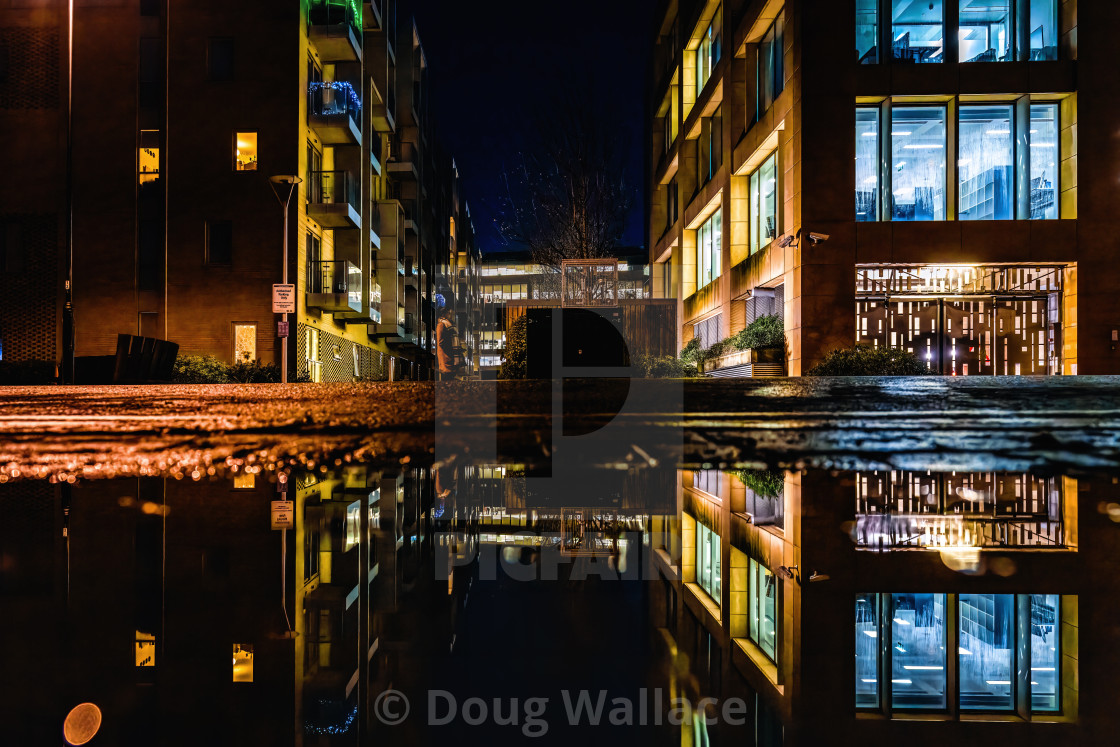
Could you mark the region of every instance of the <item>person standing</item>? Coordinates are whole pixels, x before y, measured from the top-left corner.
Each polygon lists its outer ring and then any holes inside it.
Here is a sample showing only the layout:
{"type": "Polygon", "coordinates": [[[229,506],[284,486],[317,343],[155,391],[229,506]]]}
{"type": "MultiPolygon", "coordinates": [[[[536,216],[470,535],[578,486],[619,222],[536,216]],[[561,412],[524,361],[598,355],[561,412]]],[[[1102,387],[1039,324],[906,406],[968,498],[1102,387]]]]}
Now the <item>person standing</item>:
{"type": "Polygon", "coordinates": [[[455,332],[451,320],[451,309],[445,306],[439,310],[436,331],[437,361],[440,381],[449,381],[455,379],[456,369],[454,363],[454,348],[455,332]]]}

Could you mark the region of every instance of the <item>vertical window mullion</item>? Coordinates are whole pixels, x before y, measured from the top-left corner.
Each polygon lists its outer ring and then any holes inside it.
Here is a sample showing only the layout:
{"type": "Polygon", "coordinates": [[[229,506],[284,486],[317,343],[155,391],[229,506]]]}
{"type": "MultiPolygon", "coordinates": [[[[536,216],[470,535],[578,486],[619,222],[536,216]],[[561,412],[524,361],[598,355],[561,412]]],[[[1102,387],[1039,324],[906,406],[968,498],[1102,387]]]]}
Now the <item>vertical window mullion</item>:
{"type": "Polygon", "coordinates": [[[1031,217],[1031,111],[1029,94],[1018,97],[1014,105],[1014,120],[1013,125],[1014,139],[1013,146],[1015,194],[1014,198],[1015,210],[1015,219],[1028,221],[1031,217]]]}
{"type": "Polygon", "coordinates": [[[1031,595],[1022,594],[1015,596],[1016,639],[1015,646],[1016,662],[1012,670],[1016,676],[1014,696],[1016,713],[1025,720],[1030,720],[1032,701],[1031,682],[1032,676],[1031,653],[1031,595]]]}

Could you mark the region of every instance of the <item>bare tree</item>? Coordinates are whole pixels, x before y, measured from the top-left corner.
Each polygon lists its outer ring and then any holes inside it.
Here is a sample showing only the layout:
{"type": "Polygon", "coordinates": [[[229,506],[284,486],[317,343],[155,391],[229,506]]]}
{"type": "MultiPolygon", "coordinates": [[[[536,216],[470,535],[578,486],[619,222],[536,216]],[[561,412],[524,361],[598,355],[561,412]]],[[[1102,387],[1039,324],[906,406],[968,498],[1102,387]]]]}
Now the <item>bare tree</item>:
{"type": "Polygon", "coordinates": [[[547,274],[541,286],[548,292],[559,294],[559,271],[563,259],[597,259],[612,256],[621,242],[628,214],[635,201],[635,191],[626,180],[623,134],[609,129],[584,98],[573,92],[562,98],[555,109],[534,116],[537,142],[520,154],[513,167],[504,171],[498,230],[507,244],[528,249],[547,274]]]}

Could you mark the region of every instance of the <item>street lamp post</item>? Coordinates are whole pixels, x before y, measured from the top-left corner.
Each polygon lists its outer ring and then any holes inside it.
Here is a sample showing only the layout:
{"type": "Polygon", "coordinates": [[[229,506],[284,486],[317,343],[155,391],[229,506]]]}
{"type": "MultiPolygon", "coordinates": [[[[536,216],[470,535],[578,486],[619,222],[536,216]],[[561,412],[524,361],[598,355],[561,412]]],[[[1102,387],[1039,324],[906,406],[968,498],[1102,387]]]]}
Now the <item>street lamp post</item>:
{"type": "MultiPolygon", "coordinates": [[[[282,283],[287,286],[289,265],[288,254],[288,236],[289,204],[296,185],[302,182],[301,177],[290,175],[278,175],[270,177],[270,183],[277,198],[283,207],[284,213],[283,227],[282,258],[283,265],[282,276],[282,283]],[[288,185],[287,195],[281,198],[281,185],[288,185]]],[[[281,383],[288,384],[288,331],[287,327],[288,313],[282,313],[285,334],[281,338],[281,383]]]]}

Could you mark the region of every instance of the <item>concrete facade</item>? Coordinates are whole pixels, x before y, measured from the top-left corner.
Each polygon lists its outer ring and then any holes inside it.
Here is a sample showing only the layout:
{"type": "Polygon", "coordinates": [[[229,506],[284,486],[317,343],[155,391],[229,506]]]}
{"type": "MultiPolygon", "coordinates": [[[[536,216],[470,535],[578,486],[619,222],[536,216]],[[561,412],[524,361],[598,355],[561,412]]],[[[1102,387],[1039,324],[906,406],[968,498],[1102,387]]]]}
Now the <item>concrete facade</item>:
{"type": "MultiPolygon", "coordinates": [[[[861,65],[853,51],[856,29],[855,3],[806,0],[730,0],[726,2],[665,2],[651,69],[649,232],[655,294],[679,299],[681,344],[699,332],[718,340],[737,332],[751,319],[750,301],[778,292],[786,329],[788,374],[800,375],[830,351],[857,343],[856,266],[931,267],[1058,267],[1063,279],[1049,318],[1050,373],[1108,374],[1120,371],[1113,331],[1120,323],[1108,301],[1120,280],[1112,266],[1117,247],[1114,204],[1120,153],[1112,138],[1116,116],[1110,61],[1091,50],[1109,47],[1107,36],[1120,22],[1117,8],[1108,3],[1057,2],[1055,58],[997,62],[960,62],[957,3],[943,2],[943,63],[909,64],[891,60],[861,65]],[[947,108],[948,154],[956,152],[959,106],[987,102],[1059,105],[1059,198],[1053,219],[1029,219],[1029,212],[1007,220],[963,220],[956,157],[946,156],[944,220],[891,220],[888,209],[875,221],[856,221],[854,108],[930,103],[947,108]],[[752,252],[750,175],[776,154],[776,225],[752,252]],[[720,273],[710,283],[697,268],[697,236],[714,211],[720,210],[720,273]],[[770,102],[759,84],[760,61],[776,23],[782,28],[780,92],[770,102]],[[720,38],[723,47],[702,90],[696,90],[705,38],[720,38]],[[827,234],[828,240],[814,243],[808,234],[827,234]],[[1079,149],[1095,155],[1078,161],[1079,149]]],[[[891,32],[889,2],[879,10],[880,49],[891,32]]]]}

